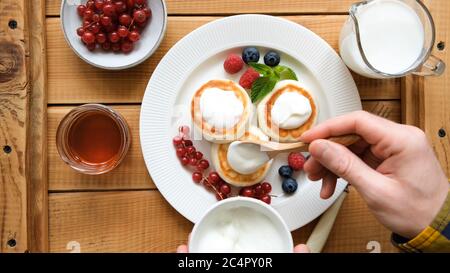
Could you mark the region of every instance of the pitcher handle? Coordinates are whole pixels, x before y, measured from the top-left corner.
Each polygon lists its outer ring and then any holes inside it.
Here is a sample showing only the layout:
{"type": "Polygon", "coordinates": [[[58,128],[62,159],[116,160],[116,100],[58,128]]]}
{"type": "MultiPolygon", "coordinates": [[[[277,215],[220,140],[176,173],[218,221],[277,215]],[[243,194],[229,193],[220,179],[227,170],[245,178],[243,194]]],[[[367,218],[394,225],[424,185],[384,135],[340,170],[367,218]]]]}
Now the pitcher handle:
{"type": "Polygon", "coordinates": [[[446,64],[440,59],[432,55],[430,55],[430,56],[425,62],[420,69],[412,73],[415,75],[424,76],[438,76],[442,75],[445,71],[446,67],[446,64]]]}

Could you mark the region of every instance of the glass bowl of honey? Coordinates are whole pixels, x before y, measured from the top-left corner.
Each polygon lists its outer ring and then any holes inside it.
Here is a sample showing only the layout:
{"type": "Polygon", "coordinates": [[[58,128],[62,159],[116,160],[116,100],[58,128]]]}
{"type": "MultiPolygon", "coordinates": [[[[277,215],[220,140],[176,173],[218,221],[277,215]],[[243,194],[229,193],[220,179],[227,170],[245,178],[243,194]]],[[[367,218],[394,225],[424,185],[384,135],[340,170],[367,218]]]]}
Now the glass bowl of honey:
{"type": "Polygon", "coordinates": [[[105,173],[111,171],[120,164],[125,157],[130,145],[130,131],[128,125],[123,117],[118,112],[107,106],[99,104],[85,104],[72,109],[61,121],[57,130],[56,141],[58,152],[63,161],[76,170],[85,174],[96,175],[105,173]]]}

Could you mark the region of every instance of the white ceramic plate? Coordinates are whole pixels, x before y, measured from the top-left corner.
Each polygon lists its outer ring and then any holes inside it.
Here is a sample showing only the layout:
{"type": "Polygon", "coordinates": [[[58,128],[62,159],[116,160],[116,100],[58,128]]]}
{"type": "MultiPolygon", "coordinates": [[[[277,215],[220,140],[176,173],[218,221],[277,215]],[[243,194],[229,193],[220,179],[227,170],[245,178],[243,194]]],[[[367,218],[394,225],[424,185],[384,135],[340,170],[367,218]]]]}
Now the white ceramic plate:
{"type": "MultiPolygon", "coordinates": [[[[238,81],[240,74],[232,78],[223,71],[223,62],[226,56],[232,52],[239,54],[244,46],[257,46],[263,56],[268,47],[281,53],[282,64],[293,68],[301,82],[311,91],[319,107],[318,122],[349,112],[361,109],[361,103],[356,86],[348,70],[334,50],[320,37],[300,25],[284,19],[263,15],[238,15],[214,21],[195,30],[181,40],[167,53],[153,73],[146,90],[142,105],[140,123],[140,134],[142,150],[147,167],[157,187],[169,203],[186,218],[195,223],[216,201],[215,196],[202,187],[192,182],[191,171],[183,168],[176,156],[171,139],[177,134],[178,125],[191,124],[189,105],[193,93],[202,83],[215,78],[228,78],[238,81]]],[[[334,196],[328,200],[322,200],[319,196],[321,184],[308,181],[303,171],[298,173],[299,188],[294,195],[288,196],[284,195],[281,188],[281,180],[277,172],[279,166],[286,164],[286,155],[276,159],[269,174],[266,179],[271,182],[274,195],[280,196],[272,199],[272,205],[282,216],[290,230],[296,229],[310,222],[326,210],[346,187],[345,181],[339,181],[334,196]]],[[[210,144],[204,140],[193,142],[209,159],[210,144]]]]}
{"type": "Polygon", "coordinates": [[[144,61],[154,53],[163,39],[165,33],[167,22],[167,12],[164,0],[148,0],[149,7],[152,11],[152,16],[149,23],[143,30],[140,40],[134,44],[134,50],[127,54],[119,53],[115,53],[111,51],[107,52],[98,48],[93,52],[89,51],[75,31],[81,26],[82,21],[77,12],[77,6],[81,3],[86,3],[86,0],[62,0],[60,13],[61,21],[61,26],[65,38],[69,45],[78,56],[86,62],[94,66],[105,69],[116,70],[129,68],[139,64],[144,61]]]}

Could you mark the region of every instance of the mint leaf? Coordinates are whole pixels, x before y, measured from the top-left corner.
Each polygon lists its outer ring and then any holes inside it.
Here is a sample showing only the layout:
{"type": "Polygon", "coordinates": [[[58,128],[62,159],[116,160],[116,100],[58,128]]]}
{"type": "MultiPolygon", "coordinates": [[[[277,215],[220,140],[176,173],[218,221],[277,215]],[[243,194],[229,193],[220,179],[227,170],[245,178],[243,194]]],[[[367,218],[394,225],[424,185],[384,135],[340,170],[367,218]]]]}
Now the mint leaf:
{"type": "Polygon", "coordinates": [[[276,66],[274,69],[275,74],[281,79],[279,80],[298,80],[296,75],[294,71],[290,68],[285,66],[276,66]]]}
{"type": "Polygon", "coordinates": [[[251,99],[253,103],[257,102],[263,98],[272,91],[279,79],[276,75],[271,77],[263,77],[259,78],[254,82],[252,86],[251,99]]]}
{"type": "Polygon", "coordinates": [[[264,64],[256,63],[252,62],[254,63],[249,63],[249,67],[250,66],[254,69],[259,73],[263,75],[263,77],[268,76],[270,76],[274,74],[272,68],[264,64]]]}

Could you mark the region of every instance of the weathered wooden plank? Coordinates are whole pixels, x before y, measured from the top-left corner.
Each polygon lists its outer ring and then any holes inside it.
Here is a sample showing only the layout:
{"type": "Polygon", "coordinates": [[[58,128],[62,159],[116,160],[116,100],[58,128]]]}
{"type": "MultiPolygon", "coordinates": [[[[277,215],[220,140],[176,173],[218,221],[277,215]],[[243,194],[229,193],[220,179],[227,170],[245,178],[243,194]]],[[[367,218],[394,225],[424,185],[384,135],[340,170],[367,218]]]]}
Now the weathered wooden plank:
{"type": "Polygon", "coordinates": [[[28,102],[30,89],[28,78],[28,50],[27,43],[28,39],[27,26],[27,0],[1,0],[0,5],[0,125],[0,246],[0,252],[23,252],[27,250],[27,176],[26,151],[28,102]]]}
{"type": "MultiPolygon", "coordinates": [[[[141,65],[124,71],[109,71],[96,68],[86,63],[76,56],[67,44],[60,29],[59,18],[47,18],[48,72],[48,103],[53,104],[67,104],[92,102],[111,103],[134,103],[141,102],[148,81],[153,71],[166,52],[181,38],[198,27],[218,17],[170,17],[166,37],[155,54],[141,65]]],[[[332,15],[328,16],[290,16],[286,18],[303,25],[315,32],[326,40],[334,49],[338,48],[339,33],[346,16],[332,15]]],[[[396,79],[384,80],[374,80],[354,75],[362,99],[371,99],[375,100],[386,99],[400,99],[400,80],[396,79]]]]}
{"type": "MultiPolygon", "coordinates": [[[[118,168],[107,174],[95,176],[81,174],[73,170],[62,161],[59,156],[57,151],[55,142],[57,126],[64,115],[68,113],[72,107],[48,107],[48,156],[49,172],[48,176],[49,182],[49,190],[54,191],[96,190],[141,189],[154,189],[155,187],[147,171],[142,154],[139,141],[139,122],[140,106],[136,105],[131,105],[127,106],[114,106],[125,118],[130,126],[132,138],[130,149],[126,158],[118,168]]],[[[363,108],[369,111],[377,109],[377,105],[383,105],[390,113],[388,118],[397,122],[400,121],[400,101],[363,101],[363,108]]]]}

